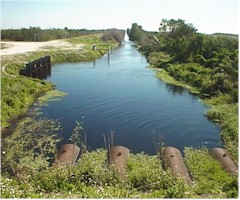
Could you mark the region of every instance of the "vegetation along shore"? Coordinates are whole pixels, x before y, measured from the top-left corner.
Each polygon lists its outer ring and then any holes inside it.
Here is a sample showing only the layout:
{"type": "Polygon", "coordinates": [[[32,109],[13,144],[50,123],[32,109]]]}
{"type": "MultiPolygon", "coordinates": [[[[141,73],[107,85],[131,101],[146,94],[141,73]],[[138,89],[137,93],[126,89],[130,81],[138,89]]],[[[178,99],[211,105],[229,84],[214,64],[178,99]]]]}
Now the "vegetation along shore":
{"type": "MultiPolygon", "coordinates": [[[[184,160],[193,180],[193,184],[189,185],[180,177],[173,175],[172,171],[162,169],[164,164],[158,155],[150,156],[143,153],[137,154],[130,154],[127,165],[127,174],[124,180],[120,177],[115,168],[108,168],[106,162],[107,150],[101,149],[84,153],[75,166],[53,165],[57,150],[57,145],[60,141],[61,125],[57,120],[49,119],[37,119],[30,113],[17,123],[10,135],[6,132],[2,141],[1,156],[1,197],[6,198],[238,198],[238,177],[232,175],[223,170],[218,161],[211,156],[206,148],[199,149],[185,148],[184,153],[184,160]]],[[[226,148],[233,157],[236,163],[238,162],[238,37],[234,35],[215,34],[211,35],[200,34],[191,24],[187,24],[182,20],[164,20],[161,24],[159,32],[147,32],[139,25],[135,23],[127,30],[130,40],[134,41],[138,48],[146,57],[151,66],[157,71],[156,76],[166,82],[182,86],[199,95],[202,100],[211,108],[206,114],[208,118],[220,124],[222,129],[221,135],[226,148]]],[[[6,130],[11,128],[13,120],[25,115],[31,105],[41,96],[40,103],[44,103],[52,97],[57,97],[65,94],[54,90],[54,85],[46,81],[19,75],[19,71],[24,68],[26,63],[46,55],[51,55],[51,63],[90,61],[102,56],[98,51],[92,51],[93,44],[111,44],[112,49],[117,47],[122,39],[115,29],[97,32],[84,30],[57,29],[48,32],[32,27],[30,29],[2,31],[2,39],[7,40],[38,41],[57,40],[63,44],[55,47],[53,43],[42,47],[36,51],[30,51],[12,55],[8,54],[1,55],[2,77],[2,91],[1,128],[6,130]],[[37,33],[32,37],[32,32],[37,33]]],[[[83,146],[81,123],[78,123],[72,133],[72,143],[83,146]]],[[[9,47],[2,41],[1,50],[9,47]]]]}
{"type": "Polygon", "coordinates": [[[128,29],[129,38],[137,44],[139,49],[146,57],[152,68],[157,69],[156,76],[166,82],[184,87],[195,93],[199,94],[200,98],[208,105],[210,106],[210,110],[205,114],[209,119],[220,124],[222,130],[221,135],[222,139],[227,150],[229,151],[236,161],[238,161],[238,36],[229,34],[217,34],[209,35],[198,33],[196,28],[191,24],[187,24],[184,20],[178,19],[179,20],[170,19],[172,20],[163,19],[159,28],[159,32],[156,33],[144,31],[142,27],[136,23],[132,24],[131,29],[128,29]]]}

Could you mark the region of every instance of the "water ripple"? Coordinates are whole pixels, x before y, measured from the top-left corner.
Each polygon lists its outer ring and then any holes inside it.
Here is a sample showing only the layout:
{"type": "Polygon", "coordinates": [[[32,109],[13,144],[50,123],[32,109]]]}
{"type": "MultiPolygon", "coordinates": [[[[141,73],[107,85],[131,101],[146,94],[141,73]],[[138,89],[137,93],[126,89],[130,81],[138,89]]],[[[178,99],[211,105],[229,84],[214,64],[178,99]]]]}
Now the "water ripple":
{"type": "Polygon", "coordinates": [[[156,154],[156,144],[161,140],[167,145],[174,146],[182,150],[185,147],[192,146],[196,147],[204,145],[208,147],[219,146],[221,141],[219,134],[220,128],[208,121],[203,114],[207,108],[199,101],[197,97],[190,94],[185,90],[181,88],[166,84],[154,77],[154,72],[150,69],[146,68],[147,64],[145,58],[131,46],[131,43],[127,43],[111,53],[110,64],[108,64],[106,55],[94,63],[90,62],[82,63],[68,63],[58,64],[53,67],[52,76],[48,79],[57,85],[57,89],[70,94],[58,102],[51,102],[48,107],[42,107],[44,115],[49,117],[56,118],[60,120],[64,129],[64,139],[68,138],[76,124],[75,120],[84,122],[84,129],[87,133],[88,148],[92,149],[104,147],[103,135],[114,129],[114,144],[122,145],[128,147],[131,151],[136,153],[143,151],[150,154],[156,154]]]}

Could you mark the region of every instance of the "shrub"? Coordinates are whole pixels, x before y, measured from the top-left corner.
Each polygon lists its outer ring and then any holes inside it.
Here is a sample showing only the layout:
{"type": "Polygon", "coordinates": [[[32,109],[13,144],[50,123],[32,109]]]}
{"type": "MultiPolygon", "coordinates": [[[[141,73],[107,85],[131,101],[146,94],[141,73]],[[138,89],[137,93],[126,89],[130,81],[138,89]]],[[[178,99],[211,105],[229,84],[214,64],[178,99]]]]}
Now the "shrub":
{"type": "Polygon", "coordinates": [[[113,29],[109,29],[111,30],[104,31],[102,37],[103,40],[105,41],[112,40],[112,39],[118,42],[119,43],[121,43],[123,40],[125,35],[125,31],[123,30],[113,29]]]}
{"type": "Polygon", "coordinates": [[[167,63],[169,63],[171,59],[170,55],[167,54],[163,52],[151,52],[148,57],[148,62],[154,67],[165,67],[167,63]]]}

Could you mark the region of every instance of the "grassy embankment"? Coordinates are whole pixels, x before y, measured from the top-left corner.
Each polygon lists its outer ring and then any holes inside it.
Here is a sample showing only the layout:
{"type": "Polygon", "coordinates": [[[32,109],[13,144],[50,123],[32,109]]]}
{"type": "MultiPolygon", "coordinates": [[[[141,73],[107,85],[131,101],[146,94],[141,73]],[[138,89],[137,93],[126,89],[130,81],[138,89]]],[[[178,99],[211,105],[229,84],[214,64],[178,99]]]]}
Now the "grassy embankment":
{"type": "MultiPolygon", "coordinates": [[[[19,74],[19,70],[25,67],[25,63],[32,61],[46,55],[50,55],[52,64],[63,62],[69,62],[90,61],[96,59],[102,55],[97,51],[92,51],[92,44],[108,44],[101,40],[101,34],[93,34],[95,35],[82,36],[73,38],[63,39],[73,45],[84,44],[84,46],[80,49],[67,50],[49,46],[44,47],[44,49],[39,51],[21,54],[1,56],[1,65],[5,70],[2,71],[1,85],[2,95],[1,120],[1,127],[4,128],[10,126],[11,121],[15,120],[25,114],[30,105],[32,105],[36,98],[40,96],[47,91],[51,90],[54,88],[53,84],[48,82],[37,79],[21,76],[19,74]]],[[[107,41],[110,42],[113,48],[117,46],[117,42],[111,41],[107,41]]]]}

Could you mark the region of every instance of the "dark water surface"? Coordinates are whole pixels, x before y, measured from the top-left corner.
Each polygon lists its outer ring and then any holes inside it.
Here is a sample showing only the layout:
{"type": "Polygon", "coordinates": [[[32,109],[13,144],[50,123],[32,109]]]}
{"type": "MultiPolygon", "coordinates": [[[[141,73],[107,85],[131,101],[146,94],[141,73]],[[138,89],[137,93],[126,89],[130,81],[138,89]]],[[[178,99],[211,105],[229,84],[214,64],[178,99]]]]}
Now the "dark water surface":
{"type": "Polygon", "coordinates": [[[221,146],[219,134],[220,130],[219,127],[210,122],[204,115],[208,108],[200,102],[198,97],[192,95],[186,90],[179,87],[167,84],[154,77],[155,72],[147,67],[148,65],[145,58],[136,50],[131,42],[124,42],[122,46],[112,52],[109,64],[107,55],[93,62],[77,63],[66,63],[54,65],[52,69],[52,75],[48,80],[56,84],[58,89],[69,94],[61,98],[61,101],[54,102],[50,102],[47,107],[42,107],[43,115],[41,116],[57,119],[62,123],[63,129],[64,142],[67,142],[76,124],[76,120],[84,123],[82,124],[87,135],[87,147],[91,150],[98,148],[105,147],[104,143],[103,134],[107,134],[114,130],[114,144],[125,146],[135,153],[143,152],[150,154],[156,154],[156,145],[162,137],[165,145],[172,146],[182,149],[187,146],[199,147],[204,146],[210,147],[221,146]]]}

